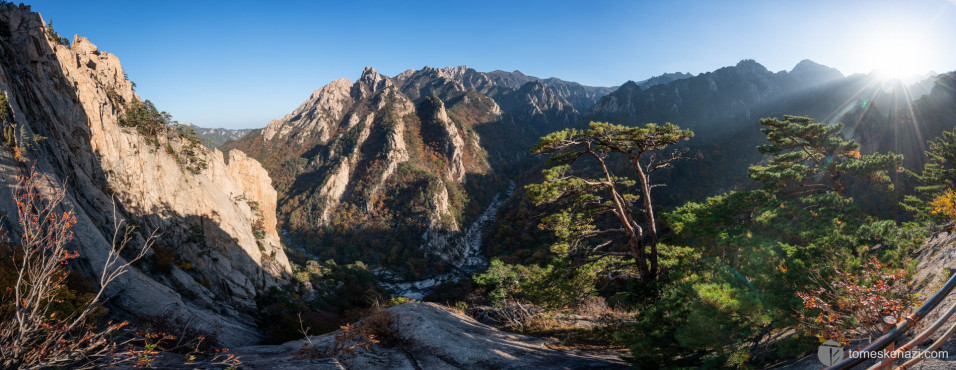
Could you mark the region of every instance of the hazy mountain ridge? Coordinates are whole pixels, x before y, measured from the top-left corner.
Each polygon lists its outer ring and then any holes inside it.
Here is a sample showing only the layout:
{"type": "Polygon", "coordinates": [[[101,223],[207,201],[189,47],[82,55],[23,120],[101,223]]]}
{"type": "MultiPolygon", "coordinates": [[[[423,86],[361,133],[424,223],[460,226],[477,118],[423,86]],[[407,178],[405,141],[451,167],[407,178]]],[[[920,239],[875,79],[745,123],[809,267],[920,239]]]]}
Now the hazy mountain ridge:
{"type": "MultiPolygon", "coordinates": [[[[807,60],[800,61],[792,70],[773,73],[753,60],[745,60],[735,65],[644,90],[631,81],[597,103],[584,119],[634,124],[671,122],[693,130],[697,135],[688,145],[703,154],[702,160],[690,161],[669,173],[666,180],[674,191],[663,192],[662,196],[677,202],[693,199],[751,184],[746,174],[746,167],[762,158],[755,148],[766,140],[759,130],[758,119],[787,114],[810,116],[819,121],[845,123],[845,134],[860,141],[865,152],[901,150],[898,142],[895,146],[880,143],[901,134],[874,123],[844,116],[866,105],[870,113],[895,116],[904,112],[934,78],[911,84],[894,81],[885,81],[877,74],[857,74],[845,77],[838,70],[807,60]],[[712,177],[716,180],[704,186],[695,185],[692,174],[712,177]]],[[[923,151],[914,149],[903,154],[910,166],[919,163],[923,151]]],[[[923,134],[909,133],[902,137],[935,137],[943,128],[933,128],[923,134]]],[[[907,148],[919,148],[918,141],[910,140],[907,148]]]]}
{"type": "Polygon", "coordinates": [[[841,79],[843,75],[837,71],[806,60],[801,62],[790,72],[772,73],[754,60],[743,60],[734,66],[720,68],[715,71],[651,86],[645,89],[633,82],[626,83],[616,91],[602,98],[587,115],[587,119],[632,124],[670,121],[695,130],[700,134],[709,134],[713,130],[726,130],[732,127],[711,127],[708,122],[735,119],[742,123],[753,119],[750,112],[759,106],[798,92],[841,79]]]}
{"type": "Polygon", "coordinates": [[[690,73],[676,72],[674,73],[665,73],[661,75],[652,77],[648,79],[638,82],[637,83],[642,89],[646,89],[652,86],[658,85],[662,85],[667,84],[674,81],[689,78],[694,76],[690,73]]]}
{"type": "Polygon", "coordinates": [[[211,148],[218,148],[228,141],[233,141],[241,138],[253,130],[251,129],[237,129],[215,128],[208,128],[200,127],[190,123],[181,124],[194,130],[195,134],[203,140],[203,144],[211,148]]]}

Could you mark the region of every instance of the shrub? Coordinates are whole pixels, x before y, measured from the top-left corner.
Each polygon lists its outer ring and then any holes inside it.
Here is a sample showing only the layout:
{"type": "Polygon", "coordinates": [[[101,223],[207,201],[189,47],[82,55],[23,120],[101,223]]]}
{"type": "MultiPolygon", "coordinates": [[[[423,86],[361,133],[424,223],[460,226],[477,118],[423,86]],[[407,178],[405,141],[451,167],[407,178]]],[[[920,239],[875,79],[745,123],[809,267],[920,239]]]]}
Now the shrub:
{"type": "Polygon", "coordinates": [[[899,319],[909,310],[919,303],[907,285],[907,275],[904,269],[891,269],[874,258],[865,261],[858,269],[837,267],[830,269],[818,269],[813,272],[814,280],[817,284],[817,289],[797,293],[804,303],[803,309],[799,311],[798,317],[811,334],[821,341],[834,340],[846,345],[852,340],[866,337],[875,338],[883,333],[882,319],[887,316],[899,319]]]}
{"type": "Polygon", "coordinates": [[[175,251],[160,244],[156,244],[153,248],[154,254],[151,260],[150,258],[152,270],[162,274],[168,274],[172,272],[172,268],[177,262],[177,258],[175,251]]]}
{"type": "Polygon", "coordinates": [[[623,335],[631,346],[631,356],[629,360],[638,368],[706,367],[713,368],[739,367],[751,357],[751,344],[760,342],[762,332],[773,327],[774,310],[764,300],[761,292],[757,290],[731,266],[698,260],[688,261],[678,270],[672,270],[668,277],[655,286],[645,288],[641,291],[642,295],[654,297],[638,304],[635,324],[630,332],[623,335]]]}
{"type": "Polygon", "coordinates": [[[177,162],[184,166],[186,170],[197,174],[207,167],[207,163],[203,156],[204,150],[198,137],[193,129],[179,124],[171,120],[171,115],[164,111],[159,111],[150,100],[141,101],[135,98],[126,107],[125,111],[118,119],[120,126],[134,128],[150,143],[158,149],[163,141],[166,145],[165,151],[174,156],[177,162]],[[175,147],[170,139],[180,139],[179,144],[175,147]],[[170,126],[174,126],[171,133],[170,126]]]}
{"type": "Polygon", "coordinates": [[[492,286],[493,288],[489,294],[489,299],[493,305],[501,305],[506,299],[513,298],[521,293],[522,291],[533,278],[542,276],[542,269],[535,265],[528,266],[504,264],[500,259],[493,259],[488,269],[483,273],[475,275],[473,279],[478,284],[492,286]]]}
{"type": "Polygon", "coordinates": [[[929,204],[932,214],[943,217],[948,221],[956,220],[956,193],[951,189],[947,189],[944,193],[931,200],[929,204]]]}
{"type": "MultiPolygon", "coordinates": [[[[54,41],[62,45],[69,47],[70,43],[69,39],[61,36],[55,31],[53,27],[52,28],[53,22],[51,18],[47,23],[46,30],[45,28],[46,35],[54,41]]],[[[7,26],[7,33],[9,33],[9,26],[7,26]]]]}
{"type": "Polygon", "coordinates": [[[351,357],[356,356],[360,350],[370,350],[373,345],[379,345],[390,348],[401,344],[401,339],[392,327],[394,316],[377,303],[364,312],[364,317],[360,322],[341,326],[339,331],[335,335],[333,344],[329,347],[319,348],[312,343],[307,329],[301,326],[300,333],[306,338],[306,342],[294,357],[298,359],[309,358],[325,358],[330,357],[346,361],[351,357]]]}
{"type": "MultiPolygon", "coordinates": [[[[160,112],[150,100],[142,101],[135,99],[127,105],[126,110],[119,118],[119,125],[126,127],[132,127],[136,128],[138,132],[149,138],[155,139],[160,133],[164,133],[171,121],[171,115],[165,111],[160,112]]],[[[158,145],[158,141],[153,143],[158,145]]]]}
{"type": "Polygon", "coordinates": [[[138,254],[124,264],[119,255],[131,239],[129,233],[120,233],[123,222],[114,217],[115,232],[111,250],[106,257],[102,274],[99,278],[99,289],[87,300],[66,314],[57,309],[58,301],[67,292],[68,262],[79,256],[78,252],[68,249],[68,244],[73,238],[73,227],[77,221],[73,211],[63,211],[61,207],[66,191],[62,188],[55,188],[49,193],[42,192],[39,177],[31,168],[29,174],[19,176],[14,195],[17,207],[17,220],[21,234],[20,244],[13,245],[11,258],[13,281],[0,296],[0,368],[17,368],[72,367],[91,364],[115,351],[116,346],[112,339],[127,322],[109,323],[104,326],[95,326],[91,320],[97,314],[105,288],[148,250],[154,238],[150,237],[138,254]]]}
{"type": "Polygon", "coordinates": [[[389,301],[384,307],[388,308],[400,305],[405,303],[409,303],[416,302],[416,300],[411,298],[400,296],[396,297],[392,297],[389,301]]]}

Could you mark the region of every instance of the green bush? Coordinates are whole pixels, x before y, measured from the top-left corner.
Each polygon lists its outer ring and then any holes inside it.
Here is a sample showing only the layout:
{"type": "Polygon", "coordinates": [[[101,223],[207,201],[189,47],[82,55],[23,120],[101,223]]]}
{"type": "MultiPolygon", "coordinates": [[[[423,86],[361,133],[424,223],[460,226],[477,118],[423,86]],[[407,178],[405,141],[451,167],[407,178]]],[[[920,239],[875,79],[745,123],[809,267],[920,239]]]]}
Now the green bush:
{"type": "Polygon", "coordinates": [[[775,312],[762,297],[762,293],[730,266],[713,261],[700,260],[687,263],[679,270],[671,270],[668,278],[652,288],[656,291],[648,296],[645,290],[640,295],[654,297],[638,305],[633,329],[625,334],[631,346],[631,362],[639,368],[707,367],[712,368],[738,367],[750,359],[749,345],[751,340],[773,324],[775,312]]]}
{"type": "Polygon", "coordinates": [[[134,128],[145,137],[146,141],[158,148],[165,142],[165,151],[170,154],[187,170],[193,173],[198,173],[209,166],[203,156],[204,150],[200,140],[193,129],[179,124],[171,120],[171,115],[164,111],[159,111],[153,103],[148,100],[142,101],[135,99],[126,106],[125,112],[119,118],[119,125],[134,128]],[[178,145],[174,146],[171,139],[179,139],[178,145]]]}

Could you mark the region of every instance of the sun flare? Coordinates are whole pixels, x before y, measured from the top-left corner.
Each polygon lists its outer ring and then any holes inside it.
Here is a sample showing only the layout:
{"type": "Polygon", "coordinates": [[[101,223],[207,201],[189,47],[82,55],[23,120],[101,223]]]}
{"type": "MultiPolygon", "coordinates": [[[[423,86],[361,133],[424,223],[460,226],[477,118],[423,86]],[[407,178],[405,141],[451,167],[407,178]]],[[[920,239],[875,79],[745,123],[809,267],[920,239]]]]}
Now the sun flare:
{"type": "Polygon", "coordinates": [[[931,70],[927,63],[930,58],[928,54],[929,47],[926,39],[917,35],[896,33],[888,35],[880,35],[870,39],[862,53],[864,58],[861,62],[867,69],[875,72],[882,77],[888,79],[905,79],[924,74],[931,70]]]}

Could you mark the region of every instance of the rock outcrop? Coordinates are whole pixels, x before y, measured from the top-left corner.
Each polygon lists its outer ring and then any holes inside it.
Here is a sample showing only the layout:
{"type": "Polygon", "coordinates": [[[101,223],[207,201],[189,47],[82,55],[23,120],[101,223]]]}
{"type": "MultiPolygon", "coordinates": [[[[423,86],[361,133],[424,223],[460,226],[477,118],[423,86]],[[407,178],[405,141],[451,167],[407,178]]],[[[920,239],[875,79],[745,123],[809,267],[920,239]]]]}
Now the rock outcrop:
{"type": "MultiPolygon", "coordinates": [[[[407,303],[386,310],[393,317],[389,330],[395,334],[397,344],[374,344],[368,351],[363,347],[357,350],[355,356],[342,356],[337,363],[325,362],[309,366],[333,369],[342,366],[348,369],[441,369],[450,368],[487,369],[624,369],[629,367],[619,358],[624,352],[607,351],[565,350],[548,347],[551,340],[504,332],[446,308],[432,303],[407,303]]],[[[245,359],[244,365],[265,364],[290,368],[309,360],[295,360],[304,357],[298,351],[309,344],[306,340],[286,343],[280,346],[256,346],[236,349],[236,354],[245,359]]],[[[333,346],[339,331],[310,338],[312,347],[319,349],[333,346]]]]}
{"type": "Polygon", "coordinates": [[[159,317],[186,322],[194,329],[216,333],[225,346],[256,342],[260,337],[255,326],[256,295],[284,281],[291,270],[275,229],[277,194],[266,171],[254,160],[237,151],[225,153],[200,147],[189,152],[190,160],[206,164],[193,169],[183,165],[181,156],[188,143],[175,135],[149,139],[134,129],[119,126],[118,119],[137,96],[117,57],[101,50],[84,37],[74,37],[71,47],[54,38],[39,14],[30,11],[30,6],[0,5],[0,27],[9,27],[10,35],[0,39],[0,89],[9,98],[10,117],[3,124],[23,133],[19,140],[44,136],[18,157],[10,147],[0,148],[0,186],[3,190],[0,210],[8,215],[16,215],[9,193],[18,174],[34,166],[50,187],[64,187],[68,193],[64,205],[77,213],[74,245],[86,261],[76,266],[92,275],[101,275],[104,261],[112,246],[114,216],[138,227],[138,248],[152,229],[160,233],[155,250],[109,287],[107,301],[114,312],[138,318],[159,317]],[[163,264],[161,257],[177,262],[163,264]]]}
{"type": "MultiPolygon", "coordinates": [[[[919,261],[914,275],[911,280],[912,288],[918,299],[924,302],[936,293],[956,270],[956,233],[944,231],[927,239],[915,253],[914,260],[919,261]]],[[[920,323],[927,326],[931,324],[945,313],[947,309],[956,304],[956,294],[951,293],[938,305],[936,309],[930,312],[920,323]]],[[[937,338],[944,332],[940,330],[932,337],[937,338]]]]}
{"type": "Polygon", "coordinates": [[[346,79],[338,79],[320,89],[314,91],[311,97],[300,105],[297,109],[280,120],[274,120],[270,122],[263,132],[264,139],[269,140],[290,137],[301,144],[311,137],[325,143],[334,132],[337,124],[341,121],[351,104],[352,100],[350,94],[352,83],[346,79]]]}

